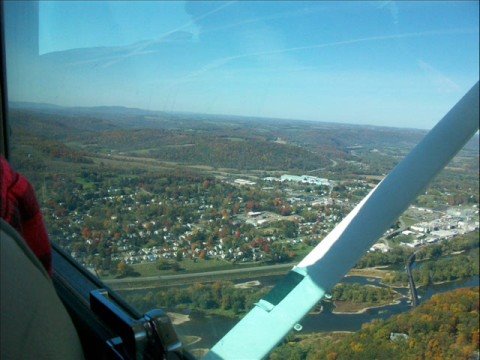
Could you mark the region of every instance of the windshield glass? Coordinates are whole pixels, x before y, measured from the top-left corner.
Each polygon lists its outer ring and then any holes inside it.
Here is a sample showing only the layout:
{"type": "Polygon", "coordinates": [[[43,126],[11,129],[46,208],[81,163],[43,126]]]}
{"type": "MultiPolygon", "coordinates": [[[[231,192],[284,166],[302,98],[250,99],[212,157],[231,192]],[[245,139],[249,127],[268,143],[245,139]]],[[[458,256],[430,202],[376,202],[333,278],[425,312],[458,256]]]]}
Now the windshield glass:
{"type": "MultiPolygon", "coordinates": [[[[166,308],[188,348],[200,357],[230,330],[279,279],[312,250],[479,79],[479,2],[198,2],[72,2],[44,1],[37,3],[5,2],[5,28],[12,164],[34,184],[51,239],[143,313],[152,308],[166,308]]],[[[444,276],[434,270],[435,261],[419,265],[414,275],[426,300],[436,293],[478,282],[478,156],[478,134],[367,254],[344,281],[303,320],[299,334],[313,336],[359,330],[363,323],[409,310],[405,261],[419,246],[426,248],[424,258],[430,260],[434,248],[448,274],[444,276]],[[438,245],[455,241],[470,244],[466,247],[438,245]],[[436,288],[431,283],[462,279],[436,288]],[[450,253],[464,251],[458,258],[450,253]]],[[[281,358],[290,351],[284,345],[271,356],[281,358]]]]}

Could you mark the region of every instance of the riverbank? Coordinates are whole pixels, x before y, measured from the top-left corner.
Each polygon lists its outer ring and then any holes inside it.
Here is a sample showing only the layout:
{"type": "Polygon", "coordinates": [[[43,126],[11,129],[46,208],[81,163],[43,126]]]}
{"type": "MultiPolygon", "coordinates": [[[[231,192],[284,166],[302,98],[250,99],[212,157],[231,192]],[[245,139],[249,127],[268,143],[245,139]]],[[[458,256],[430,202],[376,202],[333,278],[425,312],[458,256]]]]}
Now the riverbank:
{"type": "MultiPolygon", "coordinates": [[[[303,327],[302,331],[298,333],[294,333],[295,338],[313,334],[312,341],[320,341],[321,337],[338,336],[344,336],[350,332],[358,331],[362,326],[362,324],[367,323],[374,319],[385,319],[397,314],[403,313],[412,309],[411,305],[404,298],[392,305],[386,305],[376,308],[376,303],[365,311],[359,314],[349,313],[344,314],[332,313],[333,305],[331,302],[323,302],[323,312],[314,314],[310,313],[303,319],[300,322],[303,327]]],[[[191,314],[189,321],[179,326],[178,333],[196,335],[201,334],[202,340],[193,347],[199,350],[198,354],[202,355],[202,349],[208,349],[220,340],[222,336],[228,332],[237,322],[239,318],[229,318],[221,316],[207,315],[200,312],[197,314],[191,314]],[[214,329],[214,331],[209,331],[209,329],[214,329]]],[[[434,286],[430,286],[420,292],[423,302],[429,299],[435,294],[453,290],[460,287],[478,287],[479,277],[475,276],[461,281],[455,281],[444,284],[434,286]]],[[[349,281],[360,281],[363,285],[367,280],[354,278],[349,281]]]]}
{"type": "Polygon", "coordinates": [[[366,312],[371,309],[376,309],[388,306],[400,304],[402,298],[399,298],[387,303],[383,303],[378,305],[372,305],[369,303],[357,303],[346,301],[334,301],[335,308],[332,310],[332,314],[338,315],[359,314],[367,313],[366,312]]]}
{"type": "Polygon", "coordinates": [[[234,287],[236,288],[245,289],[249,289],[253,287],[256,287],[261,285],[261,282],[257,280],[253,280],[253,281],[244,282],[244,283],[235,284],[234,287]]]}
{"type": "Polygon", "coordinates": [[[209,349],[205,348],[195,348],[197,349],[192,349],[188,351],[197,359],[201,359],[202,358],[208,353],[209,349]]]}
{"type": "Polygon", "coordinates": [[[351,269],[347,275],[346,276],[346,277],[353,276],[357,276],[369,278],[373,278],[380,279],[382,280],[392,272],[391,270],[387,270],[383,269],[387,266],[377,266],[379,267],[363,268],[359,269],[355,268],[351,269]]]}
{"type": "Polygon", "coordinates": [[[202,339],[201,337],[197,336],[189,335],[185,335],[187,336],[182,336],[180,337],[182,342],[185,347],[189,347],[201,341],[202,339]]]}
{"type": "Polygon", "coordinates": [[[190,319],[189,315],[182,314],[173,312],[167,312],[167,314],[171,320],[173,325],[180,325],[186,322],[190,321],[190,319]]]}
{"type": "Polygon", "coordinates": [[[311,315],[317,315],[322,313],[323,311],[323,306],[318,304],[308,313],[311,315]]]}
{"type": "MultiPolygon", "coordinates": [[[[334,308],[332,310],[332,314],[362,314],[371,309],[376,309],[399,304],[405,297],[402,293],[387,287],[389,289],[387,294],[384,294],[385,288],[374,285],[367,284],[363,286],[364,291],[375,291],[366,295],[367,294],[359,292],[349,299],[349,296],[345,297],[341,300],[338,298],[333,301],[334,308]],[[378,299],[374,301],[369,301],[369,299],[378,299]],[[376,290],[378,294],[374,294],[376,290]],[[361,299],[364,301],[359,301],[361,299]]],[[[351,285],[351,289],[359,285],[355,284],[351,285]]]]}
{"type": "MultiPolygon", "coordinates": [[[[426,288],[432,285],[442,285],[451,283],[464,280],[470,278],[468,277],[466,278],[456,278],[456,279],[440,281],[432,282],[428,284],[422,284],[420,285],[416,284],[416,288],[418,289],[422,288],[426,288]]],[[[394,289],[408,289],[409,287],[408,283],[398,284],[400,283],[392,283],[394,284],[386,283],[381,281],[380,284],[394,289]]]]}

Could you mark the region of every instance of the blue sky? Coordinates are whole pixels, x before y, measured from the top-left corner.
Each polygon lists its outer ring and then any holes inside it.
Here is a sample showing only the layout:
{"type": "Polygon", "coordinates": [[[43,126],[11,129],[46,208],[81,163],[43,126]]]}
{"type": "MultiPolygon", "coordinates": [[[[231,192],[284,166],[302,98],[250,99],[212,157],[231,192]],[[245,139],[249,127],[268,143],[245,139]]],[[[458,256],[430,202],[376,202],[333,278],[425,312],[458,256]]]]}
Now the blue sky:
{"type": "Polygon", "coordinates": [[[479,2],[397,2],[393,1],[359,2],[127,2],[53,2],[40,2],[38,25],[29,21],[24,8],[30,6],[15,1],[6,5],[6,30],[9,95],[11,100],[42,102],[71,106],[118,105],[156,110],[271,117],[421,128],[431,128],[479,78],[479,2]],[[18,34],[29,28],[36,35],[19,39],[18,34]],[[35,54],[26,48],[35,48],[35,54]]]}

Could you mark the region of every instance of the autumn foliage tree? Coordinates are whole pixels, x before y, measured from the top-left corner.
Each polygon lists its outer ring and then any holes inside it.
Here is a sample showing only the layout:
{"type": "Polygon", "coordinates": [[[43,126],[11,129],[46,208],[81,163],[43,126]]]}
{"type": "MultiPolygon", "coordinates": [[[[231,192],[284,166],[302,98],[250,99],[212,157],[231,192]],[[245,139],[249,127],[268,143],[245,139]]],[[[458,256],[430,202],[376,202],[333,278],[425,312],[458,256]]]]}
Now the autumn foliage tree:
{"type": "Polygon", "coordinates": [[[478,357],[479,347],[479,287],[458,289],[450,292],[435,295],[428,301],[411,311],[390,318],[386,320],[375,320],[364,325],[360,331],[348,335],[324,337],[314,334],[311,339],[307,339],[283,345],[271,355],[271,359],[373,359],[472,359],[478,357]],[[409,338],[394,340],[390,339],[390,333],[405,333],[409,338]],[[292,357],[284,357],[287,353],[296,355],[292,357]]]}

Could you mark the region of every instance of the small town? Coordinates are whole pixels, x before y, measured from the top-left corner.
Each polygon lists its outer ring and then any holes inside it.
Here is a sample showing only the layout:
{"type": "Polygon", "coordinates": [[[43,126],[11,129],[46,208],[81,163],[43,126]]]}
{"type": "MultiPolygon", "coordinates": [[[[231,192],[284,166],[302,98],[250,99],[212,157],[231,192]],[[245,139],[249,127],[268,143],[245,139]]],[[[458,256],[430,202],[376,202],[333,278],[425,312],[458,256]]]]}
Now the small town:
{"type": "MultiPolygon", "coordinates": [[[[285,174],[278,178],[268,177],[254,181],[240,178],[215,181],[215,187],[229,192],[228,199],[221,199],[210,191],[210,183],[202,183],[204,195],[188,199],[180,194],[176,198],[140,190],[130,191],[120,188],[111,188],[104,191],[80,195],[86,197],[88,206],[78,208],[65,216],[72,219],[68,228],[57,229],[70,250],[71,255],[93,272],[121,264],[130,265],[144,263],[156,263],[160,260],[216,260],[234,263],[253,263],[257,262],[278,263],[296,260],[296,255],[314,246],[324,238],[374,185],[363,180],[351,181],[336,181],[310,176],[297,176],[285,174]],[[84,225],[100,214],[105,214],[102,223],[104,231],[94,230],[84,225]],[[98,256],[106,252],[96,244],[107,239],[110,257],[98,256]],[[248,200],[246,194],[253,191],[258,194],[257,201],[248,200]],[[358,198],[352,199],[351,194],[357,194],[358,198]]],[[[478,208],[475,204],[470,207],[451,207],[442,212],[412,205],[406,213],[414,222],[408,226],[401,221],[394,225],[369,251],[389,252],[395,246],[414,248],[444,241],[454,236],[478,230],[478,208]]],[[[53,218],[59,220],[66,212],[51,211],[53,218]]],[[[60,207],[69,205],[60,203],[60,207]]]]}

